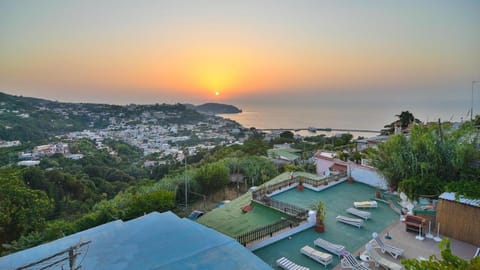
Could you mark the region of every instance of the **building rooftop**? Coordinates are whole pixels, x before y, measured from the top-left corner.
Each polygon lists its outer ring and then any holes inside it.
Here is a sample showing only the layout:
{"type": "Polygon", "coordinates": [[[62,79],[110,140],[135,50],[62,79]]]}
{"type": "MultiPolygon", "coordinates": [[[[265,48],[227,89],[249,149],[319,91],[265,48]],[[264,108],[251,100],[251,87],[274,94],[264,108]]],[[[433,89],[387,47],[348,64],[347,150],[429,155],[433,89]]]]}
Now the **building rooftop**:
{"type": "Polygon", "coordinates": [[[447,200],[450,201],[455,201],[460,203],[469,205],[477,207],[480,207],[480,199],[472,199],[466,198],[462,196],[459,196],[458,200],[457,200],[455,192],[444,192],[438,197],[441,199],[447,200]]]}
{"type": "Polygon", "coordinates": [[[216,230],[229,236],[233,237],[276,222],[287,216],[286,214],[280,212],[261,205],[255,204],[252,210],[245,214],[240,207],[250,204],[251,198],[251,192],[247,192],[247,193],[225,205],[219,208],[214,209],[198,219],[198,222],[216,230]]]}
{"type": "MultiPolygon", "coordinates": [[[[233,239],[186,218],[180,218],[170,212],[160,213],[155,212],[126,222],[119,220],[108,223],[32,248],[9,255],[0,258],[0,269],[15,269],[28,264],[36,262],[68,248],[76,246],[80,242],[92,241],[85,247],[76,262],[84,269],[203,269],[271,269],[269,266],[233,239]]],[[[68,268],[68,259],[63,262],[65,267],[68,268]]],[[[44,267],[53,261],[42,262],[44,267]]],[[[61,267],[60,263],[57,268],[61,267]]]]}
{"type": "MultiPolygon", "coordinates": [[[[242,212],[241,207],[250,204],[252,197],[250,192],[248,192],[238,198],[220,208],[217,208],[207,213],[198,220],[198,222],[225,234],[232,237],[235,237],[241,234],[279,221],[282,217],[287,218],[286,214],[261,205],[255,204],[252,210],[246,214],[242,212]]],[[[289,179],[293,174],[290,172],[284,172],[262,185],[262,186],[275,184],[289,179]]],[[[318,180],[322,179],[325,177],[303,172],[294,172],[293,176],[298,176],[318,180]]]]}
{"type": "Polygon", "coordinates": [[[267,150],[268,157],[272,158],[276,158],[285,160],[292,161],[299,159],[299,156],[296,154],[292,152],[285,149],[271,149],[267,150]]]}

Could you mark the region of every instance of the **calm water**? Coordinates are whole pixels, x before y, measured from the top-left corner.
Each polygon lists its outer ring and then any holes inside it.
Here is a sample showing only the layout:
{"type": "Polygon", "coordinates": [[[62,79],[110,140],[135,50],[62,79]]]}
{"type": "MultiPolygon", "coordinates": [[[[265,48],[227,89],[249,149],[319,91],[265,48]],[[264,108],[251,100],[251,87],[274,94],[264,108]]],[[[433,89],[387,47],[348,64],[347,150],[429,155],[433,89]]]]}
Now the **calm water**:
{"type": "MultiPolygon", "coordinates": [[[[461,121],[461,119],[468,119],[467,112],[463,112],[464,108],[457,108],[446,106],[418,106],[414,105],[394,106],[382,103],[373,103],[371,104],[364,103],[360,104],[355,104],[332,106],[317,106],[309,104],[303,105],[271,105],[267,106],[251,105],[236,105],[244,111],[238,114],[229,114],[220,116],[234,120],[246,127],[255,127],[260,129],[277,128],[306,128],[311,126],[319,128],[327,128],[381,130],[387,124],[392,122],[398,118],[394,117],[401,112],[407,110],[413,113],[415,117],[423,121],[437,121],[439,117],[444,121],[461,121]]],[[[373,133],[365,133],[359,134],[355,133],[354,135],[361,136],[373,136],[373,133]]],[[[343,132],[332,132],[330,135],[343,132]]],[[[301,133],[309,133],[307,130],[301,133]]]]}

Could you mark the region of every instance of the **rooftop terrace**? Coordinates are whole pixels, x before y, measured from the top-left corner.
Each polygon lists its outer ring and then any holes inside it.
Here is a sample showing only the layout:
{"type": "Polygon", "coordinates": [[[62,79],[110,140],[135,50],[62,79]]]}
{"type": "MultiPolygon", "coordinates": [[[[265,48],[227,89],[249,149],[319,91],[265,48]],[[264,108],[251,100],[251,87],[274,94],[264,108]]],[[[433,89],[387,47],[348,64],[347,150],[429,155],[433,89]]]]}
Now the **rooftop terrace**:
{"type": "MultiPolygon", "coordinates": [[[[241,234],[276,222],[284,218],[288,218],[287,214],[277,211],[256,203],[251,212],[245,213],[242,212],[241,207],[250,203],[252,196],[251,192],[248,192],[222,207],[215,209],[201,217],[198,222],[232,237],[235,237],[241,234]]],[[[289,179],[291,175],[288,171],[274,178],[263,185],[273,185],[289,179]]],[[[307,173],[297,172],[293,176],[298,176],[307,177],[311,179],[320,180],[324,178],[322,177],[307,173]]]]}
{"type": "MultiPolygon", "coordinates": [[[[325,202],[327,215],[325,221],[326,229],[325,233],[318,233],[312,228],[296,234],[289,238],[277,242],[253,252],[271,266],[275,268],[275,260],[281,257],[286,257],[299,264],[315,269],[321,265],[301,254],[300,249],[307,244],[313,247],[313,241],[319,237],[334,243],[344,245],[348,251],[353,252],[357,250],[370,240],[373,232],[380,232],[397,220],[399,220],[399,216],[387,204],[379,202],[377,208],[365,210],[372,213],[372,218],[364,222],[363,226],[359,228],[337,222],[335,218],[338,215],[351,216],[344,211],[353,206],[353,201],[360,201],[369,200],[374,197],[376,188],[359,183],[352,184],[345,182],[319,192],[312,191],[307,189],[303,191],[291,190],[273,196],[274,199],[307,208],[320,199],[325,202]]],[[[333,263],[326,268],[331,269],[339,263],[339,259],[335,255],[333,263]]]]}

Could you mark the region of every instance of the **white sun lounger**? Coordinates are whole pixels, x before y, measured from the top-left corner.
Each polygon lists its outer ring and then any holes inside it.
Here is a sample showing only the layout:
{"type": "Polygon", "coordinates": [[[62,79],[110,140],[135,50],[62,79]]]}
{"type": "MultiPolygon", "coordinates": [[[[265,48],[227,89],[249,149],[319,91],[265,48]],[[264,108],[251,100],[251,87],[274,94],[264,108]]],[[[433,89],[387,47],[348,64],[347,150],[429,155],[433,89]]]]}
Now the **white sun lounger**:
{"type": "Polygon", "coordinates": [[[284,257],[281,257],[276,261],[277,265],[283,269],[288,270],[309,270],[309,268],[307,267],[301,266],[296,264],[284,257]]]}
{"type": "Polygon", "coordinates": [[[478,248],[477,249],[473,257],[474,258],[478,256],[480,256],[480,247],[478,248]]]}
{"type": "Polygon", "coordinates": [[[351,214],[362,218],[366,220],[369,220],[367,219],[371,218],[371,213],[366,211],[362,211],[355,208],[349,208],[345,211],[351,214]]]}
{"type": "Polygon", "coordinates": [[[363,270],[369,270],[371,269],[367,266],[363,264],[365,263],[360,262],[348,252],[345,253],[341,255],[344,257],[341,259],[341,268],[344,269],[363,270]]]}
{"type": "Polygon", "coordinates": [[[314,245],[324,249],[330,252],[339,256],[345,251],[345,247],[341,245],[338,244],[334,244],[325,240],[321,238],[317,238],[314,242],[314,245]]]}
{"type": "Polygon", "coordinates": [[[359,202],[355,202],[353,203],[355,208],[377,208],[378,206],[377,202],[375,201],[363,201],[359,202]]]}
{"type": "Polygon", "coordinates": [[[404,250],[400,248],[384,243],[378,235],[377,233],[374,233],[372,234],[373,238],[372,243],[374,248],[380,248],[382,252],[383,253],[387,252],[388,253],[394,258],[396,259],[404,253],[404,250]]]}
{"type": "Polygon", "coordinates": [[[366,250],[367,253],[370,258],[374,263],[377,268],[380,266],[384,267],[385,269],[396,270],[402,270],[403,266],[395,262],[383,257],[374,249],[371,248],[366,250]]]}
{"type": "Polygon", "coordinates": [[[302,248],[301,248],[300,252],[310,258],[324,265],[325,267],[332,262],[332,258],[333,256],[331,254],[322,252],[315,249],[307,245],[302,248]]]}
{"type": "Polygon", "coordinates": [[[358,227],[359,228],[363,225],[363,221],[362,219],[352,218],[340,215],[339,214],[336,218],[337,221],[354,226],[358,227]]]}

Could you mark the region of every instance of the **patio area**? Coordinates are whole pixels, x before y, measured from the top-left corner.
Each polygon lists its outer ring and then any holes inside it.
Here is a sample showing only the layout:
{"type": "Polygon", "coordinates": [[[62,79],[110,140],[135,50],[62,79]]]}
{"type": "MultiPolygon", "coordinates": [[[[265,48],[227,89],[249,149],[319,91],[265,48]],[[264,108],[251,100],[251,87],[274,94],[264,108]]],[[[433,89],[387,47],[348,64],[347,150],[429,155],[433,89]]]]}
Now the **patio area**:
{"type": "MultiPolygon", "coordinates": [[[[359,228],[342,223],[336,222],[336,216],[341,215],[353,217],[344,210],[353,207],[353,201],[363,201],[372,199],[375,194],[376,188],[360,183],[349,183],[345,182],[319,192],[312,191],[307,189],[300,191],[294,189],[276,195],[271,198],[301,207],[308,208],[321,199],[325,203],[327,216],[324,222],[327,230],[323,233],[318,233],[312,228],[296,234],[291,237],[254,251],[255,254],[261,258],[274,269],[278,269],[275,262],[279,257],[285,257],[300,265],[310,267],[311,269],[324,268],[323,266],[300,253],[300,249],[306,245],[313,247],[313,241],[319,237],[334,243],[344,245],[348,251],[353,252],[359,249],[369,241],[373,232],[378,232],[382,231],[400,218],[387,204],[378,201],[378,208],[364,209],[372,214],[372,218],[364,222],[363,226],[359,228]]],[[[332,269],[341,261],[335,255],[332,264],[328,265],[325,269],[332,269]]]]}
{"type": "MultiPolygon", "coordinates": [[[[392,256],[385,254],[381,254],[382,256],[399,264],[401,259],[416,259],[423,258],[428,259],[429,255],[434,255],[441,259],[440,251],[438,247],[438,243],[432,239],[426,238],[422,241],[416,239],[417,234],[412,232],[405,232],[405,224],[400,221],[396,221],[381,232],[379,234],[382,240],[387,244],[395,246],[404,250],[403,256],[397,259],[392,258],[392,256]],[[391,239],[384,239],[387,233],[390,235],[391,239]]],[[[450,239],[452,253],[465,260],[471,260],[477,248],[476,246],[460,241],[454,239],[450,239]]],[[[365,246],[362,246],[352,254],[358,256],[365,250],[365,246]]],[[[376,268],[372,262],[370,262],[370,269],[384,269],[380,267],[376,268]]],[[[332,269],[338,270],[341,269],[340,265],[332,269]]]]}

